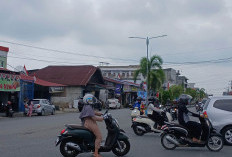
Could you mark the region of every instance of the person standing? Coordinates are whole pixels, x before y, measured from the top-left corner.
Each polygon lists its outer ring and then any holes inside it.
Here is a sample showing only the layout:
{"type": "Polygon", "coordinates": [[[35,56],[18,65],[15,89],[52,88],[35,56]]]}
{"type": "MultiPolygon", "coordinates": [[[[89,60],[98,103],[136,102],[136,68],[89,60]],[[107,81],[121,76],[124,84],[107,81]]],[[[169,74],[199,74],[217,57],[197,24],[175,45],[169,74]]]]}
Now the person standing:
{"type": "Polygon", "coordinates": [[[100,144],[102,140],[102,136],[99,128],[97,124],[97,121],[103,121],[103,117],[99,117],[103,114],[94,110],[94,106],[93,106],[97,101],[97,99],[91,94],[87,94],[83,97],[83,101],[84,105],[79,118],[81,119],[82,123],[84,126],[85,127],[91,131],[92,131],[96,138],[95,141],[95,148],[94,157],[102,157],[100,156],[98,151],[100,147],[100,144]]]}
{"type": "Polygon", "coordinates": [[[32,115],[33,108],[34,104],[33,106],[33,101],[31,99],[28,104],[28,108],[29,108],[27,116],[31,117],[32,115]]]}

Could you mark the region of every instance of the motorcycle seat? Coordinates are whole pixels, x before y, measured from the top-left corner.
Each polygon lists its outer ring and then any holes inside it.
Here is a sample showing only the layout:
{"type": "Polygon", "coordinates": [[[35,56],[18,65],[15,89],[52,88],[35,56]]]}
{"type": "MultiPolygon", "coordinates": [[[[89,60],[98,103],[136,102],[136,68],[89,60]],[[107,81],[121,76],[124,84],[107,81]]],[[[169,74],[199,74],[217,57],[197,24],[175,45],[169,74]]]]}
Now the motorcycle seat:
{"type": "Polygon", "coordinates": [[[150,118],[148,116],[144,115],[140,115],[141,118],[150,118]]]}
{"type": "Polygon", "coordinates": [[[66,124],[65,126],[71,129],[77,129],[88,130],[88,131],[90,130],[85,127],[81,125],[75,124],[66,124]]]}

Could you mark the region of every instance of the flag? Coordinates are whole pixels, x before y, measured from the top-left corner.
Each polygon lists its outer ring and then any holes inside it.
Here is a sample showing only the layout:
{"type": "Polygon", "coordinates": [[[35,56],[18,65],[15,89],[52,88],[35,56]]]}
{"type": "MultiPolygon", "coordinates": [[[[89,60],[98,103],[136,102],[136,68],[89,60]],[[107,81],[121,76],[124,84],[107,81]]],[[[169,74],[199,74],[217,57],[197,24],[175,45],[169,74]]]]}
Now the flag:
{"type": "Polygon", "coordinates": [[[24,64],[23,73],[28,76],[28,72],[25,66],[24,64]]]}

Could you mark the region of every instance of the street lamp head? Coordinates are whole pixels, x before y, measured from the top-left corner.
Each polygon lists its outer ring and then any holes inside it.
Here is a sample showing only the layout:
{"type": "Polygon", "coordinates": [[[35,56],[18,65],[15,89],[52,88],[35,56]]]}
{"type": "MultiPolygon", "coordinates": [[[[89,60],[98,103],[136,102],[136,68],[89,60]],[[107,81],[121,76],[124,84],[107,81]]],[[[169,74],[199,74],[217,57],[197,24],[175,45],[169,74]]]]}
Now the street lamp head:
{"type": "Polygon", "coordinates": [[[141,39],[145,39],[147,38],[139,37],[127,37],[130,38],[136,38],[141,39]]]}
{"type": "Polygon", "coordinates": [[[168,36],[166,35],[160,35],[162,36],[151,37],[148,39],[158,38],[168,36]]]}

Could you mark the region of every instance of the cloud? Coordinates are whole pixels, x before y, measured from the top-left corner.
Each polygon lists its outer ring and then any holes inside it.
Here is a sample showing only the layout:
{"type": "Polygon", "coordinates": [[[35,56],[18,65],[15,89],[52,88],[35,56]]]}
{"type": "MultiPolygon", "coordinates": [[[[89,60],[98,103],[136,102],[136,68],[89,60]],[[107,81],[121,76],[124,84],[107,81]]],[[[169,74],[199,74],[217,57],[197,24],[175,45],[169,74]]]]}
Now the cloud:
{"type": "MultiPolygon", "coordinates": [[[[100,61],[108,62],[112,65],[120,65],[137,64],[141,57],[146,56],[146,45],[145,40],[133,39],[129,39],[130,36],[149,37],[167,34],[167,37],[154,39],[150,40],[149,49],[151,55],[157,54],[164,58],[164,62],[184,62],[210,60],[231,57],[231,41],[232,13],[231,9],[232,3],[230,0],[191,0],[187,1],[183,0],[144,0],[146,1],[136,0],[131,1],[125,0],[119,0],[115,1],[103,0],[99,1],[95,0],[32,0],[28,1],[24,0],[19,1],[15,0],[2,0],[0,3],[0,40],[12,41],[31,45],[76,53],[76,55],[57,53],[45,51],[3,43],[0,44],[10,47],[12,57],[33,57],[42,60],[50,60],[48,61],[32,61],[27,59],[9,58],[9,64],[17,65],[27,63],[30,68],[40,68],[52,64],[75,64],[82,63],[98,65],[100,61]],[[90,57],[91,55],[100,57],[90,57]],[[52,60],[57,62],[48,62],[52,60]]],[[[228,71],[229,63],[212,65],[206,65],[212,68],[201,68],[203,65],[187,65],[177,66],[169,64],[170,67],[182,69],[183,73],[193,82],[199,82],[199,78],[195,77],[197,72],[205,73],[206,70],[216,78],[217,72],[223,71],[228,76],[224,80],[228,80],[230,76],[228,71]],[[212,73],[209,69],[218,69],[212,73]]],[[[202,79],[211,80],[205,75],[201,75],[202,79]]],[[[203,83],[198,85],[204,86],[203,83]]],[[[213,89],[213,87],[206,87],[213,89]]]]}

